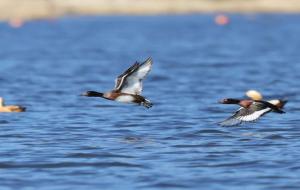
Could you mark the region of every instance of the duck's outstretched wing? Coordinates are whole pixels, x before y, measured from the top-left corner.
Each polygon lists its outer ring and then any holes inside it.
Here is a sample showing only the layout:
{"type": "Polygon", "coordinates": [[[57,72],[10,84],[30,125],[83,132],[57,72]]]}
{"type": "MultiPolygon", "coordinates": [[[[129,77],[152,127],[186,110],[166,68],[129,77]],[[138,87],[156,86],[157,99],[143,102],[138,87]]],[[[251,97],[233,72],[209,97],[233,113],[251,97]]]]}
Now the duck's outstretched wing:
{"type": "Polygon", "coordinates": [[[233,126],[238,125],[244,122],[253,122],[259,119],[260,117],[269,112],[273,109],[269,107],[263,103],[259,102],[255,102],[248,108],[243,108],[243,107],[236,111],[235,114],[230,117],[224,121],[220,122],[219,124],[222,126],[233,126]]]}
{"type": "Polygon", "coordinates": [[[140,95],[142,91],[142,81],[150,71],[152,66],[153,62],[151,58],[148,58],[145,62],[141,63],[141,64],[137,62],[128,69],[116,79],[115,90],[114,88],[115,91],[124,93],[140,95]]]}
{"type": "MultiPolygon", "coordinates": [[[[219,125],[224,126],[234,126],[239,125],[243,122],[241,120],[237,119],[239,117],[240,113],[239,114],[240,110],[246,110],[244,109],[246,108],[241,108],[235,112],[235,114],[223,121],[219,123],[219,125]]],[[[240,111],[242,112],[244,111],[240,111]]]]}
{"type": "Polygon", "coordinates": [[[120,75],[118,77],[115,81],[115,90],[117,91],[121,88],[124,83],[125,79],[128,75],[130,75],[138,69],[139,65],[138,61],[137,63],[136,61],[133,65],[120,75]]]}

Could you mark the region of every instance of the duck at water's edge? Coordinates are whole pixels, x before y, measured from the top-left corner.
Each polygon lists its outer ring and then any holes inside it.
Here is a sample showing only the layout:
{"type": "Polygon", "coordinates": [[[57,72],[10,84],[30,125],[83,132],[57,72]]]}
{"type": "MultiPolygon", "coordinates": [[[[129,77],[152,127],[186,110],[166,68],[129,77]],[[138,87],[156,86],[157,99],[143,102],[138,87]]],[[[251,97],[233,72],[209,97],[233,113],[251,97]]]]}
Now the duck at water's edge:
{"type": "Polygon", "coordinates": [[[1,96],[0,98],[0,112],[23,112],[27,109],[26,108],[21,106],[15,105],[10,105],[6,106],[4,102],[4,100],[1,96]]]}
{"type": "Polygon", "coordinates": [[[260,100],[246,100],[232,99],[228,98],[230,99],[224,99],[220,101],[219,102],[219,103],[226,104],[236,104],[241,106],[241,108],[236,111],[233,115],[224,121],[219,123],[222,126],[231,126],[238,125],[244,122],[253,122],[259,119],[259,118],[267,113],[272,112],[279,113],[281,114],[286,112],[283,111],[275,105],[272,104],[272,103],[260,100]]]}
{"type": "Polygon", "coordinates": [[[115,83],[115,87],[112,91],[104,93],[102,93],[94,91],[88,91],[82,94],[82,96],[93,97],[101,97],[110,100],[126,103],[134,103],[145,106],[146,108],[150,108],[153,104],[148,100],[145,97],[141,96],[142,88],[142,81],[150,71],[152,66],[153,62],[151,58],[148,58],[145,62],[141,63],[136,62],[135,64],[134,64],[116,79],[115,83]]]}
{"type": "MultiPolygon", "coordinates": [[[[263,100],[263,97],[261,93],[255,90],[249,90],[246,92],[246,96],[252,99],[253,100],[263,100]]],[[[268,100],[268,102],[276,106],[280,109],[282,109],[288,101],[289,100],[281,99],[271,99],[273,100],[268,100]]]]}

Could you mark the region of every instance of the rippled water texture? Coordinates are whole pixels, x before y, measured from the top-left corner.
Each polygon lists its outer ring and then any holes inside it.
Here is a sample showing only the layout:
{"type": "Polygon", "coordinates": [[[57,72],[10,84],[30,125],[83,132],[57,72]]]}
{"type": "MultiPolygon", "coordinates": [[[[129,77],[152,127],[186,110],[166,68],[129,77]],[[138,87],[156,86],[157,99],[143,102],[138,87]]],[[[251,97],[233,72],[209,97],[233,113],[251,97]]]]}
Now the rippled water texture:
{"type": "Polygon", "coordinates": [[[236,190],[243,189],[299,190],[300,186],[300,128],[299,124],[300,32],[300,15],[231,15],[230,25],[219,26],[214,23],[213,15],[188,15],[190,16],[104,17],[67,18],[45,21],[32,21],[17,29],[11,28],[5,23],[0,23],[0,82],[1,86],[0,95],[6,98],[7,104],[20,104],[27,107],[28,113],[0,114],[0,190],[19,189],[192,189],[236,190]],[[154,61],[153,69],[144,84],[144,95],[154,103],[154,107],[148,110],[142,107],[118,103],[102,99],[81,97],[78,95],[87,90],[109,91],[114,85],[114,78],[137,60],[142,61],[150,55],[154,61]],[[290,99],[284,115],[270,113],[254,124],[226,128],[220,127],[216,123],[226,118],[238,108],[234,106],[216,104],[219,99],[225,97],[243,97],[245,91],[252,88],[260,90],[268,97],[280,97],[290,99]]]}

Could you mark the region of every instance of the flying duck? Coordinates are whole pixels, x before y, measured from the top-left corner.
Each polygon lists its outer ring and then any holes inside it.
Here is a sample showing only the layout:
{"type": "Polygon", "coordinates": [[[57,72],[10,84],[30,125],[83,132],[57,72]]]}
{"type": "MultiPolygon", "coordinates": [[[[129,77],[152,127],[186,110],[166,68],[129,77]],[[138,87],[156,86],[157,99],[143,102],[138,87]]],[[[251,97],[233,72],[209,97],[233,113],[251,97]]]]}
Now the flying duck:
{"type": "Polygon", "coordinates": [[[228,98],[230,99],[224,99],[220,101],[220,103],[225,104],[236,104],[241,106],[232,116],[226,119],[226,120],[219,123],[222,126],[231,126],[238,125],[244,122],[253,122],[257,120],[262,116],[270,112],[281,113],[279,114],[286,113],[283,111],[275,105],[269,102],[260,100],[247,100],[249,99],[242,100],[236,99],[232,99],[228,98]]]}
{"type": "MultiPolygon", "coordinates": [[[[253,100],[263,100],[263,97],[261,93],[255,90],[249,90],[246,92],[246,96],[252,99],[253,100]]],[[[268,100],[268,102],[276,106],[280,109],[282,109],[288,101],[283,99],[271,99],[273,100],[268,100]]]]}
{"type": "Polygon", "coordinates": [[[4,100],[1,96],[0,99],[0,112],[23,112],[27,109],[26,108],[21,106],[15,105],[13,105],[5,106],[4,100]]]}
{"type": "Polygon", "coordinates": [[[152,66],[153,62],[151,58],[148,58],[145,62],[141,63],[136,62],[115,80],[115,88],[111,91],[110,92],[102,93],[94,91],[88,91],[82,94],[82,96],[93,97],[99,97],[104,98],[110,100],[126,103],[135,103],[143,106],[147,108],[151,108],[153,104],[151,102],[141,95],[143,87],[142,85],[142,81],[150,71],[152,66]]]}

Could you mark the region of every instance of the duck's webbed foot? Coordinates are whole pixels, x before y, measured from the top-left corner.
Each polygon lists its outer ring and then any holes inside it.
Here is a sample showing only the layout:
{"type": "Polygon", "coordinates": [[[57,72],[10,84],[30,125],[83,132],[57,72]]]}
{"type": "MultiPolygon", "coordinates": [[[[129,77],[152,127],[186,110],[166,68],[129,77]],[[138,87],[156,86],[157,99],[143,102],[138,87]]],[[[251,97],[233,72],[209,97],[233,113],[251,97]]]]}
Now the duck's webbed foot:
{"type": "Polygon", "coordinates": [[[142,103],[141,101],[141,105],[142,105],[147,108],[148,108],[148,109],[152,107],[153,105],[149,100],[145,99],[142,103]]]}

